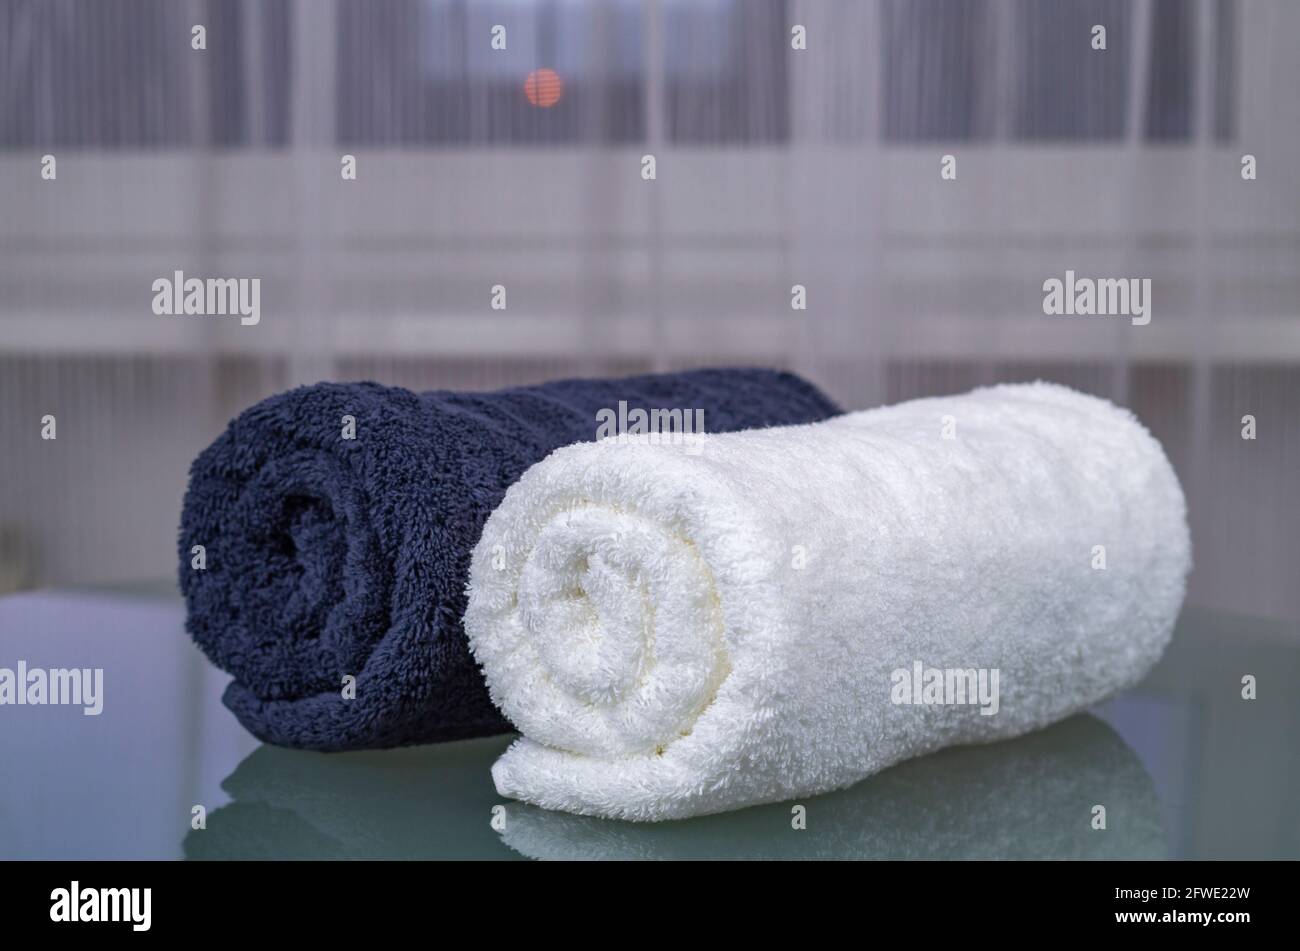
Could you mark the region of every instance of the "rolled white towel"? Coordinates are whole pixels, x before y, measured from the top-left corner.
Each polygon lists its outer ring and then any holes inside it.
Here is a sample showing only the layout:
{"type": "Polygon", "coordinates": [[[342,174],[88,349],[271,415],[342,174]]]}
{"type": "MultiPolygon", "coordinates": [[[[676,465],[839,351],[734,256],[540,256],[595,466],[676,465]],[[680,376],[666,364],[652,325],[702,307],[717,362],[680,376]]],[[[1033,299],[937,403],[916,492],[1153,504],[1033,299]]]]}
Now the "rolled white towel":
{"type": "Polygon", "coordinates": [[[466,630],[495,702],[524,735],[492,767],[498,792],[548,808],[633,821],[681,818],[845,787],[900,760],[949,745],[998,739],[1040,728],[1135,684],[1157,660],[1171,635],[1191,562],[1182,489],[1159,444],[1127,410],[1054,384],[1000,386],[855,413],[817,424],[709,436],[691,446],[610,440],[565,447],[527,471],[489,518],[472,559],[466,630]]]}

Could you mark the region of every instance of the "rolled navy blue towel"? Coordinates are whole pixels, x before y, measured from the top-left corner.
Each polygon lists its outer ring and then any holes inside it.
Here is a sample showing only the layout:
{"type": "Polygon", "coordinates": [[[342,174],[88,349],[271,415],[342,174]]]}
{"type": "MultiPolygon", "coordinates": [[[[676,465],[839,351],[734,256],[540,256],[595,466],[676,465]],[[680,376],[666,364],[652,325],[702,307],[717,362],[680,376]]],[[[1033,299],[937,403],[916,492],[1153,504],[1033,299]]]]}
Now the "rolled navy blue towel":
{"type": "Polygon", "coordinates": [[[320,383],[273,396],[247,409],[193,462],[179,532],[180,586],[188,607],[187,630],[211,660],[234,677],[222,700],[246,728],[265,743],[326,751],[386,747],[493,734],[513,729],[492,704],[461,628],[469,559],[486,518],[524,470],[561,446],[597,437],[598,421],[624,409],[702,411],[705,430],[719,432],[820,421],[841,411],[813,386],[793,374],[759,369],[711,369],[613,380],[568,380],[485,393],[417,392],[371,383],[320,383]]]}

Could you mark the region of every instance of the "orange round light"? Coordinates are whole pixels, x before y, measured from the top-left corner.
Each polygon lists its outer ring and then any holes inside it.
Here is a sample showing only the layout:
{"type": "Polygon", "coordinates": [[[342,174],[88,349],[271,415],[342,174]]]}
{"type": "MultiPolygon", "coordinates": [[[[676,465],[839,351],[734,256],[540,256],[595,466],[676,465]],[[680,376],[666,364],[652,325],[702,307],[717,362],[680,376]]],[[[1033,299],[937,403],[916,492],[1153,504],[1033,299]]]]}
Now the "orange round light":
{"type": "Polygon", "coordinates": [[[529,102],[536,107],[547,108],[554,106],[561,98],[564,85],[559,75],[553,70],[549,68],[538,68],[529,74],[524,83],[524,92],[529,102]]]}

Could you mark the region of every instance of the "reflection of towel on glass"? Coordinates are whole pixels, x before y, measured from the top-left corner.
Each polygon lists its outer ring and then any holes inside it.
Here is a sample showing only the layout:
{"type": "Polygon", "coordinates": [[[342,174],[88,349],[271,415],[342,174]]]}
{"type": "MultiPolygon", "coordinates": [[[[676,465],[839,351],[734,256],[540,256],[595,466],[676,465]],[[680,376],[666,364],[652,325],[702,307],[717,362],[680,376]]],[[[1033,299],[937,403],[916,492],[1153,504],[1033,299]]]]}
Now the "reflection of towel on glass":
{"type": "Polygon", "coordinates": [[[1181,603],[1191,554],[1182,491],[1161,447],[1131,414],[1107,402],[1051,384],[997,387],[842,416],[824,423],[706,437],[697,454],[671,446],[606,442],[566,447],[528,470],[489,519],[473,558],[466,628],[494,699],[524,735],[493,768],[500,793],[549,808],[634,821],[679,818],[842,788],[903,759],[949,745],[1015,736],[1049,724],[1136,683],[1163,652],[1181,603]]]}
{"type": "Polygon", "coordinates": [[[1167,855],[1160,808],[1150,779],[1137,757],[1109,726],[1089,715],[1080,715],[1026,736],[989,745],[952,748],[898,765],[847,789],[817,797],[670,823],[642,824],[571,815],[520,804],[507,806],[502,840],[526,856],[543,859],[1160,859],[1167,855]],[[1093,806],[1106,806],[1107,830],[1091,828],[1093,806]],[[803,807],[803,829],[794,829],[796,804],[803,807]]]}
{"type": "Polygon", "coordinates": [[[234,801],[210,812],[205,828],[187,833],[183,848],[187,859],[475,859],[519,857],[502,847],[489,822],[500,802],[491,786],[489,765],[510,740],[503,736],[395,750],[350,752],[332,755],[260,745],[221,784],[234,801]]]}
{"type": "Polygon", "coordinates": [[[469,553],[487,516],[523,469],[558,447],[597,436],[598,413],[616,413],[621,401],[639,410],[701,411],[708,432],[821,420],[839,411],[811,385],[788,373],[740,369],[708,370],[613,380],[571,380],[488,393],[414,392],[371,384],[318,384],[278,395],[245,410],[194,463],[180,527],[180,583],[188,604],[188,630],[212,661],[235,677],[223,700],[252,734],[270,743],[321,750],[381,747],[498,733],[511,728],[492,705],[467,649],[461,624],[469,553]],[[194,571],[192,548],[204,545],[206,568],[194,571]],[[345,676],[355,677],[355,698],[343,698],[345,676]]]}

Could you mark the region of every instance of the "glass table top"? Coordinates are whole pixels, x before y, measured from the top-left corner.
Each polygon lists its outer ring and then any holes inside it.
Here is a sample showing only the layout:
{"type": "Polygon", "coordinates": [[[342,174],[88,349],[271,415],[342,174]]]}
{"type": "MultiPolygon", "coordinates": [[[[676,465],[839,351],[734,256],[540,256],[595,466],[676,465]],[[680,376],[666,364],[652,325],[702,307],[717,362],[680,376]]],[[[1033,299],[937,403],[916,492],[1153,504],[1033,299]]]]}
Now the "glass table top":
{"type": "Polygon", "coordinates": [[[0,705],[0,858],[472,858],[476,859],[833,858],[1300,858],[1300,630],[1291,623],[1186,608],[1166,657],[1140,686],[1087,713],[1016,740],[947,750],[902,764],[843,791],[693,820],[641,825],[552,813],[499,798],[488,771],[512,736],[385,751],[326,754],[267,747],[245,732],[218,699],[229,677],[211,666],[183,632],[184,605],[169,586],[160,584],[97,590],[42,590],[0,598],[0,668],[103,668],[102,712],[91,717],[79,706],[0,705]],[[1256,677],[1257,698],[1242,699],[1242,677],[1256,677]],[[1106,806],[1106,829],[1092,828],[1093,805],[1106,806]],[[793,806],[803,805],[807,828],[792,829],[793,806]],[[196,807],[202,807],[203,828],[192,828],[196,807]]]}

